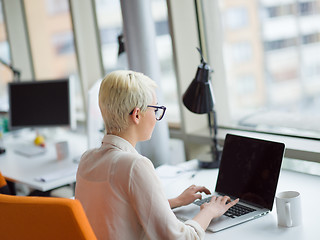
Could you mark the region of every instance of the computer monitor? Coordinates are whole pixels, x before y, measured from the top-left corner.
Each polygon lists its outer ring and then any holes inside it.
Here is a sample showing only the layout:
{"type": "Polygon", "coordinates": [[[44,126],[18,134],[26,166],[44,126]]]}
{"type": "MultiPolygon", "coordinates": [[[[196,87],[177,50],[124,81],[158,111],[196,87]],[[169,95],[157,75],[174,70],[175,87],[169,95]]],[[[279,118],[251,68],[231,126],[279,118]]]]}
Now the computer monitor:
{"type": "Polygon", "coordinates": [[[72,102],[74,98],[72,93],[73,85],[71,79],[60,79],[58,80],[36,81],[28,81],[9,83],[8,87],[9,105],[9,126],[11,130],[28,127],[32,128],[51,127],[69,127],[73,128],[75,124],[72,102]]]}

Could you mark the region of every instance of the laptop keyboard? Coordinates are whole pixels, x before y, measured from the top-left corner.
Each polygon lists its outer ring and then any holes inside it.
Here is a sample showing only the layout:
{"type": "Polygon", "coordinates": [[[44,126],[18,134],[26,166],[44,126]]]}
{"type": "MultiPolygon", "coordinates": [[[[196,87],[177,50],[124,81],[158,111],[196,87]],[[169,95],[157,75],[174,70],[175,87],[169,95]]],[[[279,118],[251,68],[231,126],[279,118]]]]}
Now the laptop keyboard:
{"type": "MultiPolygon", "coordinates": [[[[238,217],[249,213],[252,212],[256,211],[255,209],[242,205],[238,203],[227,210],[224,214],[226,216],[232,218],[238,217]]],[[[199,206],[206,202],[210,202],[211,198],[212,197],[208,197],[201,200],[195,201],[194,203],[199,206]]]]}

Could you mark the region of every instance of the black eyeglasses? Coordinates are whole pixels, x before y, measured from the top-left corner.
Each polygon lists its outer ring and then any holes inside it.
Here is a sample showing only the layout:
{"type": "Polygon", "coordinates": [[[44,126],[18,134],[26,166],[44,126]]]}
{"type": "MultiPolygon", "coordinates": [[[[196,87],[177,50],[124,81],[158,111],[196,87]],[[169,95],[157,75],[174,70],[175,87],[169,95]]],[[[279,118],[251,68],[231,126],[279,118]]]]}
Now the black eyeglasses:
{"type": "MultiPolygon", "coordinates": [[[[156,120],[159,121],[162,119],[165,114],[166,108],[165,106],[159,106],[151,105],[147,105],[147,107],[155,108],[155,112],[156,120]]],[[[133,114],[133,110],[128,114],[131,115],[133,114]]]]}
{"type": "Polygon", "coordinates": [[[164,114],[165,114],[166,108],[165,106],[159,106],[151,105],[147,105],[147,107],[150,107],[155,108],[155,112],[156,120],[159,121],[163,118],[164,114]]]}

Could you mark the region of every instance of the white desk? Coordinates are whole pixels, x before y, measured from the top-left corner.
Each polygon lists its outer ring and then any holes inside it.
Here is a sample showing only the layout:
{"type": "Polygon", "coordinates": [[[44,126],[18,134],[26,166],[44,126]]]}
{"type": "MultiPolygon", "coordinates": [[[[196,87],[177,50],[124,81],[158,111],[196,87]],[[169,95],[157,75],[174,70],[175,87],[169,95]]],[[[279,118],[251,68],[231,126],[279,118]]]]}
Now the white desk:
{"type": "MultiPolygon", "coordinates": [[[[284,240],[316,240],[320,239],[320,226],[319,222],[320,214],[320,192],[319,188],[320,184],[320,177],[285,170],[281,170],[277,191],[278,192],[289,190],[295,190],[301,192],[302,202],[303,225],[297,227],[289,228],[278,227],[277,222],[276,207],[275,203],[272,212],[262,217],[216,233],[206,232],[206,239],[224,240],[229,239],[264,240],[262,239],[271,240],[269,239],[275,240],[279,239],[284,240]]],[[[178,174],[178,177],[165,177],[164,174],[160,174],[168,199],[169,198],[175,197],[179,194],[186,188],[192,184],[207,186],[212,191],[214,191],[218,170],[199,170],[198,172],[190,171],[178,174]],[[191,176],[195,173],[194,177],[191,176]]],[[[187,169],[191,169],[197,165],[197,161],[193,160],[183,164],[187,169]]]]}
{"type": "Polygon", "coordinates": [[[14,149],[21,144],[32,144],[33,140],[35,137],[35,133],[28,130],[25,130],[17,137],[10,135],[5,136],[4,143],[6,149],[6,153],[0,155],[0,170],[5,178],[11,181],[25,184],[30,187],[42,191],[48,191],[67,184],[74,183],[76,179],[76,172],[78,164],[73,162],[76,157],[80,157],[87,147],[86,139],[84,135],[68,132],[61,130],[56,133],[53,139],[48,139],[46,142],[46,151],[44,154],[28,157],[15,153],[14,149]],[[61,160],[57,160],[57,156],[55,147],[55,143],[59,141],[68,141],[69,151],[69,156],[65,159],[61,160]],[[38,181],[34,178],[52,176],[52,174],[57,174],[58,178],[54,177],[50,181],[44,182],[38,181]]]}

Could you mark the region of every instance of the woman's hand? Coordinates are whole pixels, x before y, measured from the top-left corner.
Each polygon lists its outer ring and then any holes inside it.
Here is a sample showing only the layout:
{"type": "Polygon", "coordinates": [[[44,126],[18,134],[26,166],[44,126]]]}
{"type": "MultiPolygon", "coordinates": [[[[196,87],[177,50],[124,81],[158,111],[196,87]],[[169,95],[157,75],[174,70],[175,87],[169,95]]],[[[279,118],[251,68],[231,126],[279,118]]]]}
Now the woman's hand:
{"type": "Polygon", "coordinates": [[[222,197],[222,196],[217,197],[213,195],[209,203],[205,203],[200,206],[200,209],[208,212],[211,216],[211,218],[216,218],[222,216],[229,208],[233,206],[239,202],[239,199],[237,199],[233,201],[231,201],[230,197],[226,196],[222,197]],[[229,202],[229,203],[226,202],[230,201],[229,202]]]}
{"type": "Polygon", "coordinates": [[[206,187],[202,186],[191,185],[190,187],[189,187],[182,193],[176,198],[172,199],[169,199],[169,202],[170,206],[172,209],[178,207],[190,204],[191,203],[198,199],[202,199],[202,195],[200,193],[212,194],[211,193],[206,187]]]}
{"type": "Polygon", "coordinates": [[[213,218],[216,218],[222,216],[229,208],[233,206],[239,202],[239,198],[233,201],[227,196],[221,197],[220,195],[219,197],[213,196],[210,202],[209,203],[205,203],[200,206],[200,212],[192,219],[196,221],[197,221],[204,230],[206,230],[209,224],[213,218]],[[228,201],[232,201],[228,203],[227,204],[228,201]]]}

